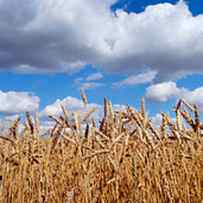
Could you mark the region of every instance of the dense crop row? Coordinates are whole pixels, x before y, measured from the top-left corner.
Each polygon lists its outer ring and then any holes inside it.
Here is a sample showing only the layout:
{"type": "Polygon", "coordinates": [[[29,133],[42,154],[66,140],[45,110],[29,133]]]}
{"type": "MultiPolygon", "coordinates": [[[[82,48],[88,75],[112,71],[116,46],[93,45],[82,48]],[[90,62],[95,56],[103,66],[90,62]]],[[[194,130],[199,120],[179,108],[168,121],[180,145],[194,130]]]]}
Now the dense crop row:
{"type": "MultiPolygon", "coordinates": [[[[73,202],[102,203],[130,202],[135,203],[165,202],[190,203],[201,202],[203,198],[203,141],[201,131],[202,126],[196,106],[190,105],[183,101],[178,102],[176,110],[176,120],[172,121],[166,113],[162,114],[162,122],[159,128],[154,127],[145,112],[144,101],[142,101],[140,112],[130,107],[123,111],[114,112],[110,101],[105,99],[104,106],[104,117],[98,125],[91,117],[92,110],[84,116],[82,121],[76,113],[73,121],[69,119],[69,113],[62,107],[63,115],[58,118],[52,118],[56,124],[50,131],[48,137],[39,137],[40,125],[37,116],[33,119],[28,113],[23,132],[18,133],[19,118],[12,124],[8,135],[1,135],[0,144],[0,202],[5,203],[39,203],[43,202],[50,203],[69,203],[73,202]]],[[[82,93],[84,105],[88,104],[86,96],[82,93]]]]}

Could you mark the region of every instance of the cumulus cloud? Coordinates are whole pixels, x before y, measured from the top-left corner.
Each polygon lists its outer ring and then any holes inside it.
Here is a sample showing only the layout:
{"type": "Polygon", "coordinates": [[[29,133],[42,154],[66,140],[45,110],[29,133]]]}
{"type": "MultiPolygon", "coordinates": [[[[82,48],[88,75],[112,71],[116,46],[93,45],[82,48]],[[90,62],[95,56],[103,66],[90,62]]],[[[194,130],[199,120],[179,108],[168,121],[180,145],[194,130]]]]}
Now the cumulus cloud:
{"type": "Polygon", "coordinates": [[[203,15],[193,16],[188,7],[182,0],[175,5],[164,3],[146,7],[145,11],[141,13],[128,13],[123,10],[118,10],[115,15],[110,11],[110,7],[116,0],[107,0],[101,1],[89,0],[85,1],[81,0],[60,0],[56,1],[52,0],[17,0],[14,2],[11,0],[1,0],[0,3],[0,68],[22,72],[67,72],[80,70],[86,64],[96,65],[109,72],[115,72],[136,73],[149,68],[158,72],[158,79],[160,80],[169,77],[180,77],[192,73],[202,73],[203,62],[202,58],[203,50],[203,15]]]}
{"type": "MultiPolygon", "coordinates": [[[[82,100],[81,100],[77,98],[68,96],[62,100],[57,100],[52,104],[48,105],[44,108],[40,114],[41,116],[41,118],[45,118],[50,115],[53,116],[58,116],[62,114],[63,113],[61,107],[62,104],[64,108],[65,107],[70,114],[70,117],[73,113],[77,112],[83,117],[88,112],[93,109],[95,109],[95,111],[91,116],[91,118],[93,118],[97,121],[101,120],[101,119],[103,116],[103,105],[98,104],[94,103],[90,103],[86,105],[83,104],[82,100]]],[[[118,104],[113,104],[113,109],[116,111],[121,110],[125,110],[127,106],[118,104]]]]}
{"type": "Polygon", "coordinates": [[[149,71],[147,72],[146,72],[136,75],[129,76],[129,77],[121,81],[117,82],[112,85],[115,87],[127,86],[131,86],[135,85],[148,83],[153,81],[154,80],[157,73],[154,71],[149,71]]]}
{"type": "Polygon", "coordinates": [[[100,87],[105,86],[105,84],[96,82],[83,82],[85,83],[81,83],[79,87],[81,89],[85,90],[94,89],[100,87]]]}
{"type": "Polygon", "coordinates": [[[192,91],[188,91],[183,95],[185,99],[186,100],[191,103],[194,104],[195,104],[199,107],[202,112],[203,110],[203,87],[198,87],[200,88],[197,88],[192,91]]]}
{"type": "Polygon", "coordinates": [[[74,97],[68,96],[62,100],[58,99],[53,104],[47,105],[43,111],[41,112],[41,116],[47,116],[51,115],[54,116],[58,116],[62,114],[63,113],[62,110],[61,105],[66,108],[69,112],[73,113],[74,112],[82,112],[90,110],[92,108],[100,109],[101,107],[100,105],[93,103],[89,104],[85,106],[82,101],[82,100],[79,99],[74,97]]]}
{"type": "MultiPolygon", "coordinates": [[[[19,115],[17,114],[12,114],[14,115],[9,115],[1,117],[0,118],[0,131],[1,133],[7,135],[5,134],[9,133],[9,129],[13,123],[18,117],[19,119],[19,115]]],[[[18,126],[18,132],[20,133],[23,129],[24,127],[22,123],[21,122],[18,126]]]]}
{"type": "Polygon", "coordinates": [[[110,19],[109,6],[114,2],[111,0],[105,0],[101,2],[90,0],[86,1],[78,0],[69,0],[71,1],[60,0],[56,1],[52,0],[18,0],[14,2],[11,0],[0,0],[0,29],[1,33],[0,40],[0,68],[11,69],[22,72],[55,72],[74,71],[79,69],[94,58],[96,58],[97,53],[96,49],[103,46],[103,37],[97,36],[100,32],[103,36],[102,25],[107,24],[109,17],[110,19]]]}
{"type": "Polygon", "coordinates": [[[0,91],[0,113],[8,114],[12,114],[25,112],[27,111],[32,112],[38,110],[40,101],[39,97],[31,95],[30,93],[26,92],[13,92],[15,91],[6,92],[0,91]]]}
{"type": "Polygon", "coordinates": [[[146,97],[150,99],[155,101],[159,101],[164,102],[174,97],[176,97],[185,90],[183,89],[179,89],[176,84],[177,83],[173,82],[169,81],[171,82],[165,82],[149,86],[146,91],[146,97]]]}
{"type": "Polygon", "coordinates": [[[50,132],[54,127],[56,123],[54,121],[44,120],[42,122],[41,120],[40,127],[40,132],[39,130],[40,135],[44,136],[45,135],[49,135],[50,132]]]}
{"type": "Polygon", "coordinates": [[[97,81],[102,79],[103,77],[104,76],[100,73],[94,73],[90,75],[85,79],[88,81],[97,81]]]}
{"type": "Polygon", "coordinates": [[[168,81],[170,82],[165,82],[153,85],[147,88],[146,93],[146,97],[152,100],[161,102],[165,102],[172,98],[179,99],[184,99],[190,103],[193,104],[195,104],[199,107],[202,112],[203,108],[203,87],[200,87],[193,90],[189,90],[185,88],[181,87],[177,87],[176,83],[174,82],[168,81]]]}
{"type": "MultiPolygon", "coordinates": [[[[162,122],[162,117],[161,113],[158,113],[152,117],[151,118],[152,125],[156,128],[160,128],[160,126],[162,122]]],[[[176,118],[173,118],[172,116],[171,120],[172,122],[176,122],[176,118]]]]}
{"type": "Polygon", "coordinates": [[[153,126],[158,128],[161,124],[162,120],[162,115],[159,113],[156,114],[156,115],[151,118],[151,121],[153,126]]]}
{"type": "Polygon", "coordinates": [[[75,79],[74,82],[75,86],[76,86],[80,89],[87,90],[94,89],[100,87],[105,86],[105,84],[101,82],[96,82],[102,79],[103,77],[104,76],[100,73],[94,73],[92,74],[91,74],[85,78],[81,77],[75,79]]]}
{"type": "MultiPolygon", "coordinates": [[[[84,105],[83,101],[80,99],[73,97],[69,96],[61,100],[57,100],[53,103],[49,105],[48,105],[42,110],[40,114],[41,122],[41,126],[40,133],[45,135],[48,131],[54,127],[55,124],[56,123],[48,119],[48,116],[59,116],[63,114],[62,110],[61,105],[67,110],[69,119],[71,122],[74,118],[74,113],[78,113],[79,115],[79,119],[82,121],[88,113],[94,110],[94,111],[85,122],[81,122],[82,126],[81,125],[82,128],[86,126],[86,122],[92,121],[90,120],[93,119],[96,121],[97,125],[104,115],[103,110],[103,105],[102,105],[95,103],[90,103],[86,105],[84,105]]],[[[114,111],[123,111],[127,108],[126,107],[125,105],[115,104],[113,106],[114,111]]],[[[66,129],[68,133],[69,128],[66,128],[66,129]]]]}

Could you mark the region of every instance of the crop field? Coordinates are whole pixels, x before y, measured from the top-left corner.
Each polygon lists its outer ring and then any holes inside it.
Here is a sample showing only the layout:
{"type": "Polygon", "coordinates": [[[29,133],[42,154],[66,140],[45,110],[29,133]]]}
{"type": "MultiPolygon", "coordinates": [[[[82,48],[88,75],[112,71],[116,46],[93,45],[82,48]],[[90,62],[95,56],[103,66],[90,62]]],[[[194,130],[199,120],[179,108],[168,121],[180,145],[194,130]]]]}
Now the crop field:
{"type": "MultiPolygon", "coordinates": [[[[114,112],[110,100],[104,99],[104,116],[99,124],[90,118],[95,109],[90,110],[82,119],[75,113],[74,120],[69,118],[69,112],[62,105],[63,115],[51,119],[55,121],[55,126],[50,129],[47,136],[40,136],[40,123],[38,117],[27,113],[23,130],[19,133],[18,129],[20,122],[19,118],[13,122],[7,134],[1,134],[0,139],[0,202],[5,203],[107,203],[173,203],[201,203],[203,199],[203,140],[201,132],[203,127],[197,107],[180,100],[174,110],[176,114],[176,120],[169,117],[166,113],[162,113],[162,121],[159,127],[153,125],[145,110],[144,100],[142,100],[140,110],[129,107],[121,111],[114,112]]],[[[87,103],[87,95],[81,94],[85,106],[87,103]]]]}

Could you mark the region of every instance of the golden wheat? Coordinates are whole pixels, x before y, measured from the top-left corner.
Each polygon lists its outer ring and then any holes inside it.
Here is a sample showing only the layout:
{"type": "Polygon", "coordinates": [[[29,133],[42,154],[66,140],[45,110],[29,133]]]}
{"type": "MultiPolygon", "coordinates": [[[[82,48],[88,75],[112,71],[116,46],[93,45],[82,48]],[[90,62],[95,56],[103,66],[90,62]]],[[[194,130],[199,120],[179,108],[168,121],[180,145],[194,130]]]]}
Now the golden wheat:
{"type": "MultiPolygon", "coordinates": [[[[139,203],[157,203],[172,202],[176,203],[201,202],[203,198],[203,140],[201,132],[202,126],[199,113],[196,106],[193,106],[182,100],[176,105],[176,119],[175,123],[167,114],[162,113],[163,118],[160,127],[154,127],[146,113],[144,99],[142,99],[140,111],[136,111],[129,107],[122,111],[114,112],[111,102],[104,98],[104,116],[98,126],[94,120],[87,123],[95,109],[90,109],[83,118],[78,113],[74,113],[74,122],[69,122],[69,111],[61,105],[63,115],[58,117],[50,117],[56,123],[47,137],[40,136],[40,127],[38,115],[33,120],[27,112],[24,130],[20,133],[18,132],[19,118],[15,120],[11,126],[8,134],[0,136],[0,202],[25,203],[101,203],[122,203],[126,202],[139,203]],[[193,118],[189,113],[193,113],[193,118]],[[69,127],[69,131],[64,130],[69,127]],[[86,130],[82,129],[84,125],[86,130]]],[[[81,91],[81,96],[85,106],[88,102],[87,96],[81,91]]]]}

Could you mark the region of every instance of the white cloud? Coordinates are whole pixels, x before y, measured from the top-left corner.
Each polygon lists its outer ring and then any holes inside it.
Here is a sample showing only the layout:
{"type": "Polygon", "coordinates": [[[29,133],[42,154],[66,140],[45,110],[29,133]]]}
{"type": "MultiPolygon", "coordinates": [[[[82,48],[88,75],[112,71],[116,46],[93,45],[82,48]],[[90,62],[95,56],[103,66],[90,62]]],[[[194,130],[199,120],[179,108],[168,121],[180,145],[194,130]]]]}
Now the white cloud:
{"type": "Polygon", "coordinates": [[[79,70],[84,64],[92,64],[101,67],[104,71],[115,72],[135,73],[141,72],[149,68],[158,72],[158,79],[165,79],[168,77],[180,77],[186,74],[203,72],[203,15],[193,16],[189,10],[187,5],[182,1],[175,5],[164,3],[146,7],[145,11],[141,13],[131,13],[129,14],[122,10],[117,11],[115,16],[111,13],[110,6],[116,1],[112,0],[97,1],[93,0],[60,0],[56,1],[52,0],[17,0],[14,2],[11,0],[1,0],[0,3],[0,68],[6,70],[10,69],[15,71],[26,72],[67,72],[79,70]]]}
{"type": "Polygon", "coordinates": [[[127,86],[131,86],[135,85],[148,83],[153,81],[157,73],[154,71],[150,71],[146,72],[136,75],[129,76],[129,77],[121,81],[117,82],[112,85],[115,87],[127,86]]]}
{"type": "Polygon", "coordinates": [[[152,125],[157,128],[161,126],[160,125],[162,121],[162,115],[159,113],[156,114],[156,115],[151,118],[152,125]]]}
{"type": "Polygon", "coordinates": [[[103,76],[101,73],[94,73],[90,75],[85,78],[81,77],[75,79],[74,81],[74,85],[78,87],[77,88],[81,89],[86,90],[94,89],[100,87],[105,86],[105,84],[100,82],[94,82],[100,80],[104,77],[103,76]]]}
{"type": "Polygon", "coordinates": [[[97,104],[93,103],[89,104],[85,106],[82,101],[83,100],[77,99],[78,98],[68,96],[62,100],[58,99],[57,101],[52,104],[45,107],[45,109],[41,112],[41,116],[47,116],[51,115],[54,116],[58,116],[62,114],[61,104],[62,105],[68,110],[68,112],[74,113],[72,112],[82,112],[90,110],[92,108],[97,108],[97,109],[101,108],[101,106],[97,104]]]}
{"type": "Polygon", "coordinates": [[[6,134],[8,131],[11,124],[11,121],[6,120],[1,118],[0,121],[0,128],[1,134],[6,134]]]}
{"type": "Polygon", "coordinates": [[[74,85],[78,85],[77,86],[81,84],[82,82],[83,80],[84,82],[84,78],[82,77],[78,77],[80,78],[76,78],[74,81],[74,85]]]}
{"type": "Polygon", "coordinates": [[[11,122],[17,119],[19,116],[18,114],[12,114],[14,115],[9,115],[4,117],[3,119],[7,121],[11,121],[11,122]]]}
{"type": "MultiPolygon", "coordinates": [[[[0,132],[3,134],[1,135],[6,135],[8,133],[9,129],[13,123],[13,122],[20,116],[16,114],[14,115],[10,115],[1,117],[0,120],[0,132]]],[[[22,131],[24,127],[22,123],[19,123],[18,127],[18,131],[19,133],[22,132],[22,131]]]]}
{"type": "MultiPolygon", "coordinates": [[[[95,109],[96,110],[92,113],[90,118],[94,118],[97,121],[101,120],[103,116],[103,105],[98,104],[94,103],[90,103],[86,105],[83,104],[82,100],[81,100],[77,98],[68,96],[62,100],[58,100],[52,104],[49,105],[44,108],[40,114],[41,116],[41,118],[45,118],[50,115],[54,116],[58,116],[62,114],[63,113],[61,107],[62,104],[67,110],[69,112],[70,118],[72,118],[72,114],[76,112],[78,112],[81,116],[81,118],[88,112],[93,109],[95,109]]],[[[116,111],[120,110],[122,111],[126,109],[126,106],[124,105],[117,104],[113,104],[113,109],[116,111]]]]}
{"type": "Polygon", "coordinates": [[[31,112],[38,110],[40,101],[39,97],[35,96],[32,95],[27,92],[13,92],[15,91],[6,92],[0,91],[0,111],[1,113],[10,114],[20,113],[28,111],[31,112]]]}
{"type": "Polygon", "coordinates": [[[81,87],[79,88],[85,90],[94,89],[100,87],[105,86],[105,84],[96,82],[83,82],[85,83],[81,83],[79,87],[81,87]]]}
{"type": "MultiPolygon", "coordinates": [[[[156,128],[160,128],[160,126],[162,122],[162,117],[161,113],[157,113],[155,116],[151,117],[151,121],[153,126],[156,128]]],[[[168,114],[172,122],[175,123],[176,122],[176,118],[171,117],[169,114],[168,112],[168,114]]]]}
{"type": "Polygon", "coordinates": [[[181,90],[177,87],[175,82],[171,82],[171,81],[169,82],[165,82],[149,86],[146,91],[146,97],[152,100],[165,102],[171,98],[176,97],[181,92],[185,90],[181,90]]]}
{"type": "Polygon", "coordinates": [[[179,99],[184,99],[188,102],[192,104],[196,104],[200,109],[202,112],[203,108],[203,87],[200,87],[193,90],[189,90],[185,88],[181,87],[177,87],[176,83],[174,82],[163,82],[165,83],[161,83],[153,85],[147,88],[146,93],[146,97],[152,100],[156,101],[165,102],[172,98],[179,99]]]}
{"type": "Polygon", "coordinates": [[[54,121],[50,121],[46,120],[45,121],[41,121],[40,126],[40,132],[39,130],[40,135],[45,135],[49,133],[54,127],[55,126],[55,122],[54,121]]]}
{"type": "Polygon", "coordinates": [[[104,76],[100,73],[94,73],[90,75],[85,79],[88,81],[97,81],[102,79],[103,77],[104,76]]]}
{"type": "Polygon", "coordinates": [[[202,112],[203,110],[203,87],[198,87],[200,88],[197,88],[192,91],[188,91],[183,95],[185,99],[186,100],[191,103],[194,104],[195,104],[199,107],[202,112]]]}

